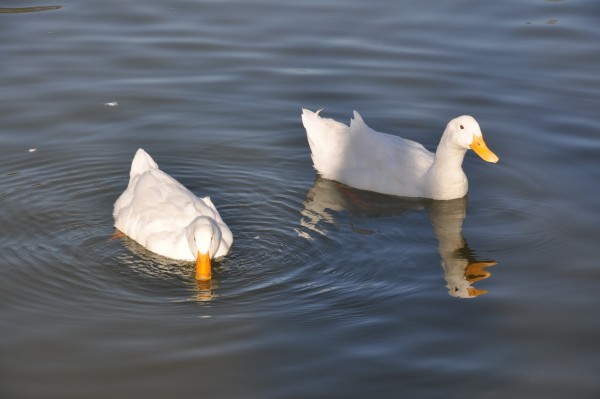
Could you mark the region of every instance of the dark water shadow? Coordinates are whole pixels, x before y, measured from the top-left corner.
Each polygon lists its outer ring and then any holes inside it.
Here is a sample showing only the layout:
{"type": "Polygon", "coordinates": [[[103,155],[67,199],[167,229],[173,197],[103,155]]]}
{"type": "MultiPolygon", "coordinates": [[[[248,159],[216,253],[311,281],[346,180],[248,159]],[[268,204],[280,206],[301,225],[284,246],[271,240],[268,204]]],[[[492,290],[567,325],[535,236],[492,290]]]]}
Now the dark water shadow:
{"type": "Polygon", "coordinates": [[[463,298],[473,298],[488,292],[471,286],[476,282],[489,278],[492,274],[485,269],[496,264],[494,260],[478,260],[464,238],[462,232],[462,226],[466,215],[467,197],[454,200],[444,201],[390,196],[356,189],[337,182],[317,177],[306,198],[302,212],[302,226],[326,236],[327,234],[323,224],[335,224],[335,216],[331,212],[349,212],[353,214],[373,218],[395,216],[408,211],[426,210],[436,237],[439,243],[438,252],[449,294],[454,297],[463,298]]]}
{"type": "Polygon", "coordinates": [[[57,10],[62,8],[62,5],[54,5],[52,6],[42,6],[22,7],[14,8],[0,7],[0,13],[5,14],[13,14],[26,13],[39,12],[57,10]]]}

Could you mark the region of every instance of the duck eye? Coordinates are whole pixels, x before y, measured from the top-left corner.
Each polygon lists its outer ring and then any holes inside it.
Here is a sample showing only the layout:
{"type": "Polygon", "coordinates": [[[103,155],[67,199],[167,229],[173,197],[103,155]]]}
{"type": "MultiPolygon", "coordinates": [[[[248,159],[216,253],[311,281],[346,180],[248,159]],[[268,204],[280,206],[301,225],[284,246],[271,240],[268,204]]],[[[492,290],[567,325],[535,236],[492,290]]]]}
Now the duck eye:
{"type": "Polygon", "coordinates": [[[462,125],[460,125],[460,129],[464,129],[464,126],[462,125]]]}

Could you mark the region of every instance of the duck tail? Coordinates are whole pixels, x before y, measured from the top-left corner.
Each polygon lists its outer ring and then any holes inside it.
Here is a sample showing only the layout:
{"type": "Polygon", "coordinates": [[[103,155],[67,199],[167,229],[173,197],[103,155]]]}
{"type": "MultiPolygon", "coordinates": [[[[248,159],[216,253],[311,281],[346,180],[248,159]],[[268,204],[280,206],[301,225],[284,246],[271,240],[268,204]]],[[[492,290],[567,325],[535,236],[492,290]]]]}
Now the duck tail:
{"type": "Polygon", "coordinates": [[[130,173],[130,179],[137,175],[141,174],[151,169],[158,169],[158,165],[154,161],[150,155],[140,148],[137,151],[132,162],[130,173]]]}
{"type": "Polygon", "coordinates": [[[349,126],[329,118],[323,118],[318,115],[320,111],[314,112],[304,109],[303,108],[302,121],[307,133],[308,140],[311,150],[312,159],[314,167],[324,178],[335,179],[335,173],[343,157],[343,150],[346,146],[346,142],[348,139],[349,126]]]}

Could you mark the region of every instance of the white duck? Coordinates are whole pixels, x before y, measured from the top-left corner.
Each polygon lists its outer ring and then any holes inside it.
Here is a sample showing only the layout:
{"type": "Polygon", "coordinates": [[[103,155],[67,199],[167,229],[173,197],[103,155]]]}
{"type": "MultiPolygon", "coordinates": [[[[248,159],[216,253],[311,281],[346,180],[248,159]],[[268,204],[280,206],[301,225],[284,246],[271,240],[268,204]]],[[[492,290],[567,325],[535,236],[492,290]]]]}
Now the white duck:
{"type": "Polygon", "coordinates": [[[400,196],[429,198],[439,200],[446,200],[460,198],[466,195],[468,188],[467,178],[462,169],[462,163],[467,149],[473,149],[483,160],[496,163],[500,159],[486,146],[478,123],[473,117],[465,115],[455,118],[448,123],[435,153],[429,151],[419,143],[388,134],[378,132],[368,127],[356,110],[349,126],[331,119],[319,117],[319,113],[303,109],[302,120],[306,130],[315,168],[323,178],[334,180],[360,189],[400,196]]]}
{"type": "Polygon", "coordinates": [[[196,278],[202,281],[211,280],[211,258],[218,258],[227,254],[233,241],[232,233],[222,219],[209,197],[199,198],[172,177],[160,170],[149,154],[142,149],[138,149],[132,162],[128,187],[115,202],[113,214],[116,228],[152,252],[174,259],[196,261],[196,278]]]}

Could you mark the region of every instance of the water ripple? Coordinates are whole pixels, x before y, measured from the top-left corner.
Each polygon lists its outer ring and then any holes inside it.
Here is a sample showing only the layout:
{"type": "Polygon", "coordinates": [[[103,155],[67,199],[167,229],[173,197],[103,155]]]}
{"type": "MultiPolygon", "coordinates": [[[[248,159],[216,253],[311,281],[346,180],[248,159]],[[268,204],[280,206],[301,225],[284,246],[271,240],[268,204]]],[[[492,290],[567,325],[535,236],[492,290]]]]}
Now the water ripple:
{"type": "Polygon", "coordinates": [[[563,234],[568,227],[572,210],[563,204],[547,200],[543,202],[528,198],[519,198],[498,196],[493,198],[482,197],[474,200],[471,206],[472,211],[472,218],[477,220],[476,225],[469,224],[468,232],[473,234],[480,240],[488,243],[490,250],[503,254],[537,253],[559,243],[563,234]]]}

